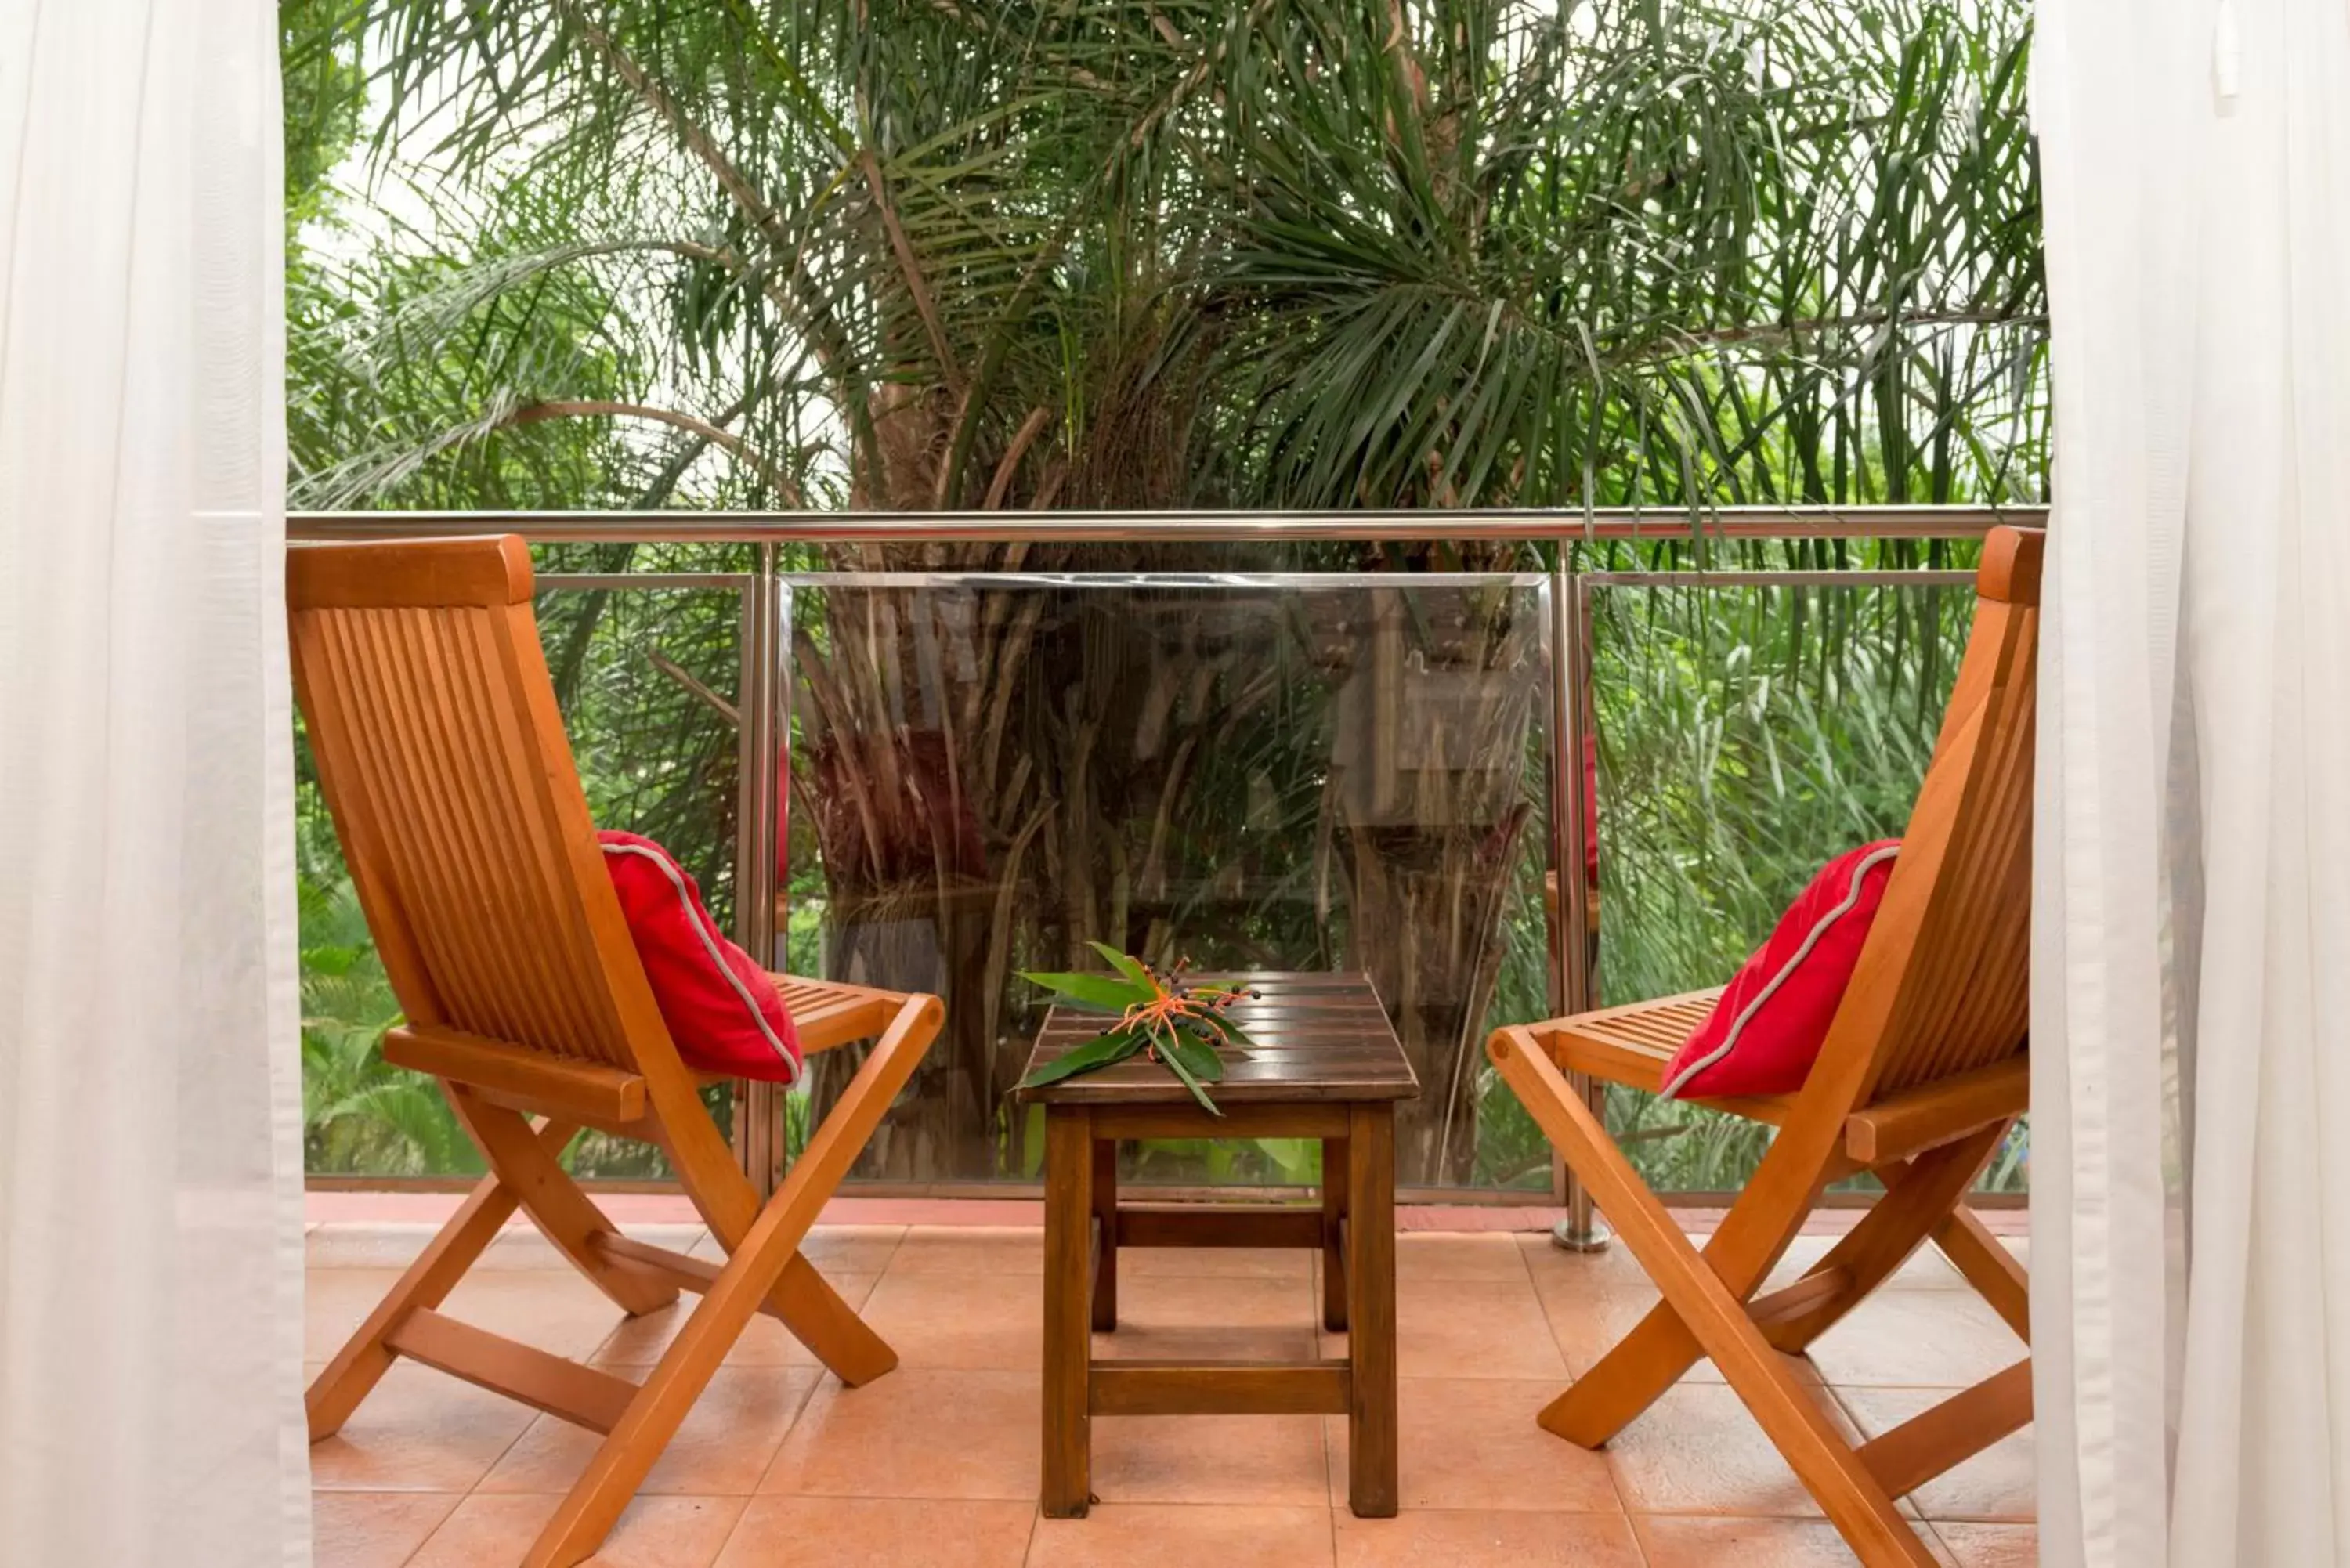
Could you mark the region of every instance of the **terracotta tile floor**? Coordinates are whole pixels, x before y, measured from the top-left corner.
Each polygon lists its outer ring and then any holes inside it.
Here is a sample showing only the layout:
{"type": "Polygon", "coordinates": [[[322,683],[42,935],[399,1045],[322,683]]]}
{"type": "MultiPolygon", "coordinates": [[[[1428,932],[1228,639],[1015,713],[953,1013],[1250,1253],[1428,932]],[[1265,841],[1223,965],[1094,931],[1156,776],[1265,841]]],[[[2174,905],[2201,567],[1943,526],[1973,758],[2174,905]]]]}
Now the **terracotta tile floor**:
{"type": "MultiPolygon", "coordinates": [[[[1542,1234],[1411,1230],[1399,1240],[1403,1517],[1358,1521],[1345,1509],[1345,1423],[1314,1417],[1101,1418],[1096,1425],[1095,1480],[1102,1503],[1082,1522],[1035,1518],[1041,1248],[1019,1205],[991,1205],[983,1224],[889,1223],[887,1208],[854,1209],[810,1239],[810,1257],[900,1351],[900,1370],[861,1391],[846,1391],[771,1321],[757,1320],[595,1563],[620,1568],[1018,1568],[1086,1564],[1353,1565],[1810,1568],[1854,1562],[1730,1392],[1702,1368],[1598,1456],[1537,1429],[1533,1415],[1656,1300],[1622,1250],[1587,1259],[1555,1251],[1542,1234]]],[[[418,1366],[399,1367],[340,1434],[313,1449],[318,1568],[506,1568],[519,1558],[590,1449],[587,1435],[418,1366]]],[[[2022,1353],[1938,1258],[1920,1258],[1885,1294],[1821,1341],[1815,1363],[1831,1415],[1846,1429],[1873,1434],[2022,1353]]],[[[1102,1354],[1304,1355],[1344,1339],[1319,1333],[1311,1253],[1130,1253],[1120,1279],[1125,1330],[1102,1354]]],[[[628,1323],[532,1233],[508,1231],[447,1305],[451,1314],[638,1376],[658,1355],[681,1308],[628,1323]]],[[[1952,1568],[2027,1568],[2036,1558],[2029,1428],[1907,1500],[1952,1568]]],[[[432,1201],[386,1218],[328,1217],[310,1230],[309,1355],[328,1356],[430,1234],[432,1201]]],[[[650,1203],[620,1216],[633,1232],[669,1246],[711,1250],[700,1229],[650,1203]]]]}

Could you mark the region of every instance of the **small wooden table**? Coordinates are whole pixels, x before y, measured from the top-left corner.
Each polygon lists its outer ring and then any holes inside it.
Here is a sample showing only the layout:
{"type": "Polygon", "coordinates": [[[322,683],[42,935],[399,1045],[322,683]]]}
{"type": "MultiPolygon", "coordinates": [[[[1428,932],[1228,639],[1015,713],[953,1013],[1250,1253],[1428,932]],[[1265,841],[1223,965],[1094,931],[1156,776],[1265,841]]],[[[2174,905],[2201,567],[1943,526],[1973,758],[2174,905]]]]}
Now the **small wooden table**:
{"type": "MultiPolygon", "coordinates": [[[[1225,1051],[1226,1078],[1209,1090],[1224,1115],[1211,1117],[1163,1065],[1139,1058],[1021,1094],[1046,1109],[1045,1287],[1042,1511],[1050,1518],[1083,1517],[1089,1507],[1091,1415],[1346,1414],[1350,1423],[1350,1505],[1358,1517],[1391,1517],[1398,1511],[1393,1107],[1418,1094],[1418,1083],[1369,979],[1360,974],[1256,972],[1197,976],[1248,983],[1262,995],[1234,1002],[1230,1015],[1257,1044],[1245,1059],[1225,1051]],[[1113,1331],[1117,1317],[1117,1257],[1119,1247],[1316,1247],[1324,1253],[1322,1316],[1330,1331],[1350,1331],[1348,1357],[1301,1363],[1093,1358],[1089,1333],[1113,1331]],[[1118,1139],[1315,1137],[1323,1141],[1323,1199],[1319,1207],[1120,1203],[1116,1179],[1118,1139]]],[[[1032,1069],[1103,1031],[1105,1015],[1059,1005],[1049,1011],[1031,1059],[1032,1069]]]]}

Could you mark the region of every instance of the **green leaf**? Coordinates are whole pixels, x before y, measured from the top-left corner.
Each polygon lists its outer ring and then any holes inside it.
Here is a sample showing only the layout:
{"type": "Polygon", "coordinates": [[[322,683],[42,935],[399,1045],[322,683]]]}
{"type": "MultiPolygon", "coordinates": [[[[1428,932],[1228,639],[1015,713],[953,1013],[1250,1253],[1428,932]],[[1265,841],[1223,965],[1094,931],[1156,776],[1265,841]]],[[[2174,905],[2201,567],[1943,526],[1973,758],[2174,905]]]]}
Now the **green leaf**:
{"type": "Polygon", "coordinates": [[[1301,1186],[1313,1184],[1316,1179],[1321,1146],[1317,1138],[1262,1138],[1253,1140],[1253,1146],[1274,1164],[1286,1183],[1301,1186]]]}
{"type": "Polygon", "coordinates": [[[1181,1059],[1186,1069],[1195,1077],[1205,1082],[1220,1082],[1224,1075],[1224,1067],[1212,1044],[1178,1030],[1172,1033],[1172,1044],[1165,1049],[1181,1059]]]}
{"type": "Polygon", "coordinates": [[[1022,978],[1056,992],[1084,1006],[1105,1012],[1122,1012],[1128,1007],[1149,1001],[1153,993],[1115,977],[1094,973],[1019,971],[1022,978]]]}
{"type": "Polygon", "coordinates": [[[1146,969],[1139,961],[1102,942],[1093,941],[1088,944],[1128,981],[1145,989],[1151,995],[1157,995],[1159,989],[1146,969]]]}
{"type": "Polygon", "coordinates": [[[1134,1054],[1144,1044],[1144,1035],[1133,1030],[1113,1030],[1077,1045],[1056,1059],[1035,1068],[1016,1086],[1024,1089],[1042,1086],[1083,1072],[1116,1064],[1134,1054]]]}
{"type": "Polygon", "coordinates": [[[1202,1107],[1211,1115],[1221,1117],[1222,1114],[1202,1086],[1201,1083],[1186,1066],[1179,1051],[1169,1047],[1161,1042],[1160,1058],[1202,1107]]]}

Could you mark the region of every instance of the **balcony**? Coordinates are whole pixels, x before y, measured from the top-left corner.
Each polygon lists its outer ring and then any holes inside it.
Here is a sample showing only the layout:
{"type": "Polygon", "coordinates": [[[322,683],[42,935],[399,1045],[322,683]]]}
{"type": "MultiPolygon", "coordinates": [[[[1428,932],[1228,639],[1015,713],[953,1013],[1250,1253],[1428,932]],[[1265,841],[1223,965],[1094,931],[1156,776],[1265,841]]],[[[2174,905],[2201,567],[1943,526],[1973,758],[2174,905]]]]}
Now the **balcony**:
{"type": "MultiPolygon", "coordinates": [[[[1590,1206],[1479,1048],[1492,1026],[1720,981],[1828,856],[1902,831],[1971,615],[1973,541],[1993,514],[1942,510],[1598,522],[1580,533],[1541,514],[1461,516],[1443,553],[1408,543],[1427,518],[515,518],[538,546],[538,625],[595,815],[671,845],[743,946],[778,970],[942,995],[948,1025],[807,1250],[902,1359],[888,1378],[847,1390],[771,1320],[754,1324],[597,1561],[632,1564],[1148,1563],[1836,1563],[1854,1560],[1728,1386],[1703,1366],[1598,1455],[1543,1432],[1533,1417],[1659,1299],[1628,1252],[1554,1247],[1601,1233],[1590,1206]],[[1020,970],[1083,967],[1090,939],[1207,968],[1361,970],[1373,977],[1423,1090],[1399,1119],[1402,1517],[1358,1521],[1347,1508],[1344,1421],[1316,1416],[1097,1418],[1092,1517],[1039,1519],[1042,1119],[1008,1098],[1045,1001],[1020,970]],[[621,542],[635,570],[599,570],[621,542]]],[[[370,1044],[391,1014],[321,812],[305,837],[312,1359],[328,1355],[381,1295],[479,1165],[430,1083],[385,1065],[370,1044]]],[[[313,1456],[325,1564],[518,1562],[593,1447],[588,1433],[407,1365],[313,1456]]],[[[2014,1360],[2014,1336],[1931,1249],[1815,1346],[1807,1373],[1836,1427],[1872,1438],[2014,1360]]],[[[1342,1353],[1318,1327],[1313,1253],[1136,1253],[1107,1355],[1288,1359],[1342,1353]]],[[[530,1231],[513,1230],[447,1304],[451,1315],[635,1377],[658,1358],[677,1308],[630,1323],[530,1231]]],[[[1646,1178],[1702,1236],[1767,1147],[1757,1125],[1616,1089],[1604,1114],[1646,1178]]],[[[2028,1428],[1907,1498],[1930,1549],[1964,1568],[2034,1559],[2028,1428]]],[[[1323,1179],[1315,1141],[1129,1144],[1119,1183],[1178,1199],[1240,1189],[1268,1203],[1310,1198],[1323,1179]]],[[[569,1158],[616,1216],[660,1245],[714,1251],[654,1150],[588,1133],[569,1158]]],[[[824,1058],[802,1088],[711,1090],[754,1180],[786,1169],[856,1064],[824,1058]]],[[[2021,1253],[2022,1137],[1985,1167],[1977,1206],[2021,1253]]],[[[339,516],[296,521],[314,538],[484,530],[484,519],[339,516]]],[[[1821,1221],[1846,1229],[1870,1199],[1864,1175],[1821,1221]]],[[[1773,1278],[1791,1282],[1828,1243],[1809,1233],[1773,1278]]]]}
{"type": "Polygon", "coordinates": [[[8,83],[0,506],[0,791],[20,852],[0,904],[0,1563],[69,1568],[658,1564],[1799,1564],[2250,1567],[2349,1552],[2350,1395],[2350,1211],[2332,1199],[2345,1038],[2326,982],[2348,968],[2349,572],[2327,432],[2350,398],[2350,320],[2315,288],[2350,209],[2337,84],[2350,66],[2299,4],[2232,16],[2054,0],[1858,4],[787,5],[294,0],[226,28],[140,0],[35,8],[8,83]]]}
{"type": "MultiPolygon", "coordinates": [[[[1598,1455],[1537,1429],[1533,1416],[1657,1299],[1627,1253],[1567,1254],[1541,1231],[1554,1209],[1408,1209],[1399,1247],[1403,1513],[1392,1521],[1356,1520],[1345,1506],[1344,1421],[1315,1417],[1097,1418],[1094,1512],[1079,1521],[1036,1517],[1042,1253],[1035,1204],[841,1199],[807,1245],[812,1261],[899,1351],[900,1368],[864,1389],[846,1390],[770,1320],[754,1324],[595,1562],[634,1568],[774,1568],[903,1563],[945,1568],[1216,1563],[1227,1568],[1574,1564],[1578,1568],[1825,1568],[1855,1561],[1732,1395],[1702,1367],[1598,1455]]],[[[313,1460],[319,1568],[452,1568],[517,1563],[594,1444],[590,1435],[421,1367],[402,1366],[313,1460]]],[[[1833,1419],[1870,1436],[2013,1359],[2014,1339],[1938,1256],[1922,1254],[1811,1355],[1833,1419]]],[[[1298,1355],[1318,1331],[1310,1252],[1130,1253],[1118,1334],[1097,1340],[1099,1355],[1298,1355]]],[[[530,1231],[509,1230],[448,1304],[452,1314],[629,1373],[650,1364],[681,1308],[628,1323],[530,1231]]],[[[453,1199],[316,1194],[312,1199],[307,1355],[328,1355],[381,1294],[453,1199]]],[[[2022,1568],[2036,1560],[2031,1433],[2003,1440],[1907,1500],[1955,1568],[2022,1568]]],[[[680,1199],[614,1197],[607,1203],[645,1240],[709,1251],[680,1199]]],[[[1829,1239],[1806,1234],[1781,1267],[1792,1277],[1829,1239]]],[[[2018,1210],[1996,1214],[2010,1247],[2027,1254],[2018,1210]]]]}

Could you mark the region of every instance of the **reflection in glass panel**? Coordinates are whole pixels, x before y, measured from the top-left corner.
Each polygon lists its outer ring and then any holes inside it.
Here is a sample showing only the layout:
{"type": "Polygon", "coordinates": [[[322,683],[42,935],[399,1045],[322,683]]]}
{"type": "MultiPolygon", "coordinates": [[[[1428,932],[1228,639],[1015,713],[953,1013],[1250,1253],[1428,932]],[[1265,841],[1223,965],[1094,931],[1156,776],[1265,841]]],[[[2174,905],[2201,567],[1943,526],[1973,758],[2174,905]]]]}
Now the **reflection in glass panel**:
{"type": "MultiPolygon", "coordinates": [[[[550,589],[537,597],[541,635],[592,815],[599,826],[638,831],[662,841],[696,878],[723,929],[733,922],[739,767],[735,712],[740,680],[742,590],[730,585],[710,587],[550,589]]],[[[478,1173],[482,1162],[432,1080],[384,1064],[378,1042],[399,1014],[337,846],[332,826],[304,753],[297,792],[306,1164],[311,1174],[409,1177],[478,1173]]],[[[588,1132],[577,1140],[567,1162],[582,1175],[647,1179],[666,1174],[653,1147],[588,1132]]],[[[710,1094],[723,1118],[730,1101],[723,1085],[710,1094]]]]}
{"type": "MultiPolygon", "coordinates": [[[[1507,576],[1118,576],[890,575],[792,578],[791,874],[778,955],[795,971],[944,995],[949,1024],[858,1174],[889,1180],[1034,1179],[1041,1156],[1040,1125],[1008,1099],[1042,1013],[1041,993],[1015,971],[1100,967],[1087,940],[1198,968],[1365,970],[1374,978],[1424,1086],[1399,1121],[1400,1179],[1409,1185],[1547,1183],[1547,1161],[1523,1119],[1482,1106],[1482,1037],[1488,1015],[1539,1016],[1547,970],[1540,878],[1546,857],[1547,603],[1542,578],[1507,576]]],[[[1296,1183],[1316,1179],[1312,1147],[1233,1143],[1130,1150],[1128,1172],[1142,1180],[1296,1183]]],[[[821,1107],[856,1064],[826,1060],[815,1088],[821,1107]]]]}
{"type": "MultiPolygon", "coordinates": [[[[1591,586],[1592,693],[1598,733],[1601,861],[1597,981],[1603,1002],[1637,1001],[1723,983],[1768,933],[1789,901],[1829,857],[1874,838],[1900,836],[1929,756],[1970,626],[1974,595],[1964,587],[1670,586],[1591,586]]],[[[1609,1121],[1648,1180],[1665,1189],[1722,1191],[1742,1187],[1768,1145],[1767,1127],[1615,1087],[1608,1096],[1609,1121]]],[[[1986,1170],[1987,1187],[2022,1189],[2021,1132],[1986,1170]]]]}

